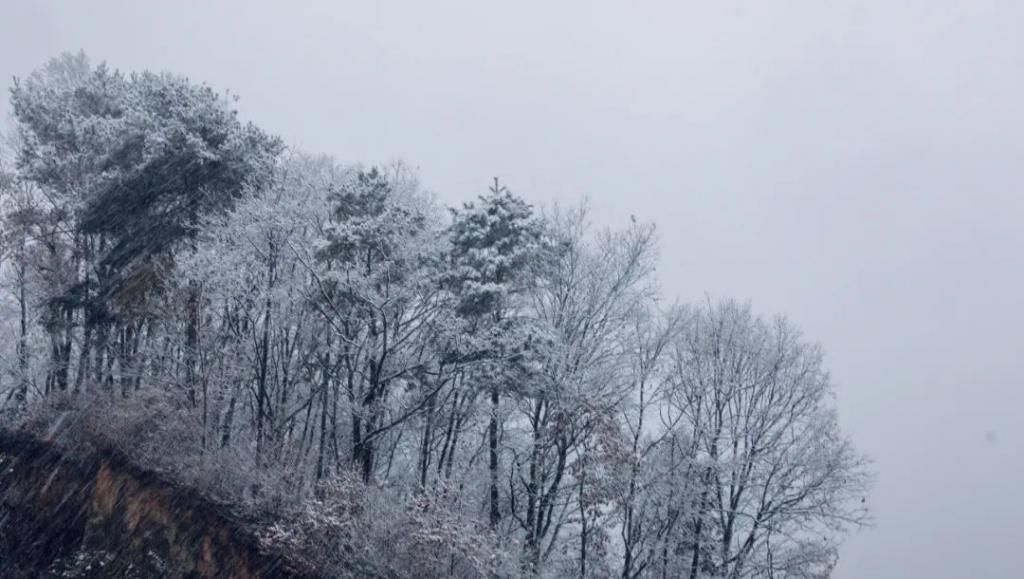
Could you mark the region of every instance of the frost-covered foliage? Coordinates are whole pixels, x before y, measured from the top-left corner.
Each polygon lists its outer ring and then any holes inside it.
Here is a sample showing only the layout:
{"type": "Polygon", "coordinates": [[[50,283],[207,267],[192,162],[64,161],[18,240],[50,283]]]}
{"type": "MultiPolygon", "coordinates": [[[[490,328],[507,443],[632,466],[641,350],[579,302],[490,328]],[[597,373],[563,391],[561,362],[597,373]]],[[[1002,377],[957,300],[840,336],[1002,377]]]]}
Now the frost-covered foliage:
{"type": "Polygon", "coordinates": [[[0,167],[0,402],[7,425],[27,428],[67,444],[114,446],[139,463],[250,513],[268,548],[283,549],[339,576],[491,577],[825,577],[834,565],[843,533],[867,522],[868,469],[839,429],[820,349],[782,319],[767,320],[731,300],[697,307],[663,305],[656,279],[657,241],[654,225],[632,222],[612,231],[591,227],[584,207],[541,212],[497,182],[475,202],[445,212],[405,166],[363,167],[283,149],[277,139],[237,119],[228,99],[213,90],[170,74],[125,74],[89,64],[84,55],[63,55],[15,85],[12,91],[16,128],[0,167]]]}
{"type": "Polygon", "coordinates": [[[387,489],[366,485],[356,473],[341,473],[322,482],[316,494],[263,532],[261,538],[268,547],[295,554],[323,569],[332,569],[339,573],[410,577],[512,577],[518,575],[518,566],[510,548],[478,521],[454,508],[460,501],[457,490],[448,488],[431,489],[404,498],[387,489]]]}

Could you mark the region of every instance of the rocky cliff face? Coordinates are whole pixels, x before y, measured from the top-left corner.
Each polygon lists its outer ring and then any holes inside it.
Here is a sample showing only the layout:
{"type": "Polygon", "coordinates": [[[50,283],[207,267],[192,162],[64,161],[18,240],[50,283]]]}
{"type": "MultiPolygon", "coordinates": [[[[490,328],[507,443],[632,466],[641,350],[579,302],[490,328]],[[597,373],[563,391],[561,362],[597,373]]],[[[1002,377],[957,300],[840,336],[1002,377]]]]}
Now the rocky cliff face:
{"type": "Polygon", "coordinates": [[[0,432],[0,575],[7,577],[65,577],[88,578],[111,577],[236,578],[241,579],[314,577],[295,562],[262,552],[255,538],[223,508],[190,491],[137,468],[115,452],[66,453],[54,445],[23,434],[0,432]]]}

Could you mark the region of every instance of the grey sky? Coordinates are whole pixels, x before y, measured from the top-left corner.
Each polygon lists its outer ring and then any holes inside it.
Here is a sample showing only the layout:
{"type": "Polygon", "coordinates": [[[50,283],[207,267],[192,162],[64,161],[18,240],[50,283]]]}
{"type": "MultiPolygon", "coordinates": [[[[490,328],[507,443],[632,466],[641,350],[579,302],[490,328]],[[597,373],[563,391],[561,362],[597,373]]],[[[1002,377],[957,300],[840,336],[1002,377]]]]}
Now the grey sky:
{"type": "Polygon", "coordinates": [[[751,298],[759,312],[784,313],[825,346],[838,389],[841,421],[860,448],[875,458],[879,479],[872,499],[878,526],[848,539],[837,578],[1020,578],[1018,543],[1024,532],[1024,430],[1021,421],[1024,327],[1024,197],[1021,193],[1024,126],[1024,4],[985,2],[747,2],[402,2],[140,2],[4,0],[0,13],[0,76],[24,75],[58,51],[81,49],[119,69],[168,69],[237,93],[244,115],[303,149],[334,154],[341,161],[405,160],[419,169],[424,183],[452,204],[482,192],[494,174],[533,202],[591,197],[598,223],[623,224],[630,214],[659,223],[662,243],[661,277],[666,294],[699,300],[705,294],[751,298]]]}

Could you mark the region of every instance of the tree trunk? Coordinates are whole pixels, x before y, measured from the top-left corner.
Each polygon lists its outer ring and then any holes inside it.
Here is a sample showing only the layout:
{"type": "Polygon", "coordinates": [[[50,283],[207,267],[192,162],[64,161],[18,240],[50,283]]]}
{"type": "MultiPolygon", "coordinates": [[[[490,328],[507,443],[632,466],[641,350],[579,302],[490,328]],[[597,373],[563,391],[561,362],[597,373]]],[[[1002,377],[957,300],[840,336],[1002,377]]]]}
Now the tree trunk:
{"type": "Polygon", "coordinates": [[[92,353],[93,328],[91,323],[86,322],[84,326],[82,343],[78,357],[79,359],[74,388],[75,392],[81,391],[84,382],[90,371],[90,357],[92,353]]]}
{"type": "Polygon", "coordinates": [[[18,271],[18,297],[20,313],[20,333],[18,345],[18,358],[19,380],[15,397],[19,411],[23,407],[26,401],[29,388],[29,366],[28,333],[27,306],[25,265],[23,261],[18,271]]]}
{"type": "Polygon", "coordinates": [[[223,448],[227,447],[230,443],[237,397],[236,393],[233,389],[228,402],[228,408],[221,426],[221,447],[223,448]]]}
{"type": "Polygon", "coordinates": [[[429,397],[425,410],[424,419],[424,428],[420,446],[420,452],[418,464],[419,468],[419,485],[421,489],[427,487],[427,477],[431,460],[431,447],[433,440],[433,435],[434,417],[436,402],[436,392],[429,397]]]}
{"type": "Polygon", "coordinates": [[[200,290],[197,282],[191,280],[188,285],[187,306],[186,347],[185,355],[186,373],[185,380],[189,403],[195,409],[198,403],[196,390],[197,374],[197,368],[200,316],[199,308],[200,290]]]}
{"type": "Polygon", "coordinates": [[[580,512],[580,520],[581,524],[580,537],[579,567],[580,579],[586,579],[587,553],[587,541],[590,530],[587,516],[585,491],[586,477],[586,458],[584,457],[584,462],[580,471],[579,490],[578,501],[580,512]]]}
{"type": "Polygon", "coordinates": [[[499,401],[499,392],[495,386],[491,391],[491,413],[488,432],[489,436],[489,477],[490,481],[489,498],[489,523],[492,530],[496,528],[501,518],[499,507],[498,468],[499,463],[498,442],[499,427],[498,423],[499,401]]]}

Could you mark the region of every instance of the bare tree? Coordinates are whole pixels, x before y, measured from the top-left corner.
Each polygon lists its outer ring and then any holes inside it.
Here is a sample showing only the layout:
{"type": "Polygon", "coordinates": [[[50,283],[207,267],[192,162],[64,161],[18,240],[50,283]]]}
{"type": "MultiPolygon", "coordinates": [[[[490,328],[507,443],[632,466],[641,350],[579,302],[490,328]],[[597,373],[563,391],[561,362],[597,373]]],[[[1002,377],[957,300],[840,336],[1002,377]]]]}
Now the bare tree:
{"type": "Polygon", "coordinates": [[[667,549],[667,542],[687,508],[686,482],[679,474],[678,459],[683,453],[677,430],[680,413],[665,413],[670,383],[666,378],[668,352],[684,326],[688,312],[676,306],[665,313],[643,312],[636,316],[628,344],[631,361],[631,396],[621,409],[622,421],[630,455],[629,464],[625,466],[624,480],[615,504],[621,519],[622,558],[621,576],[626,579],[652,575],[651,570],[667,549]]]}
{"type": "Polygon", "coordinates": [[[695,443],[700,497],[699,510],[692,518],[689,552],[691,557],[690,578],[697,578],[703,568],[728,578],[764,576],[773,571],[780,577],[796,558],[820,566],[831,565],[837,540],[845,529],[868,522],[863,500],[870,481],[865,459],[856,453],[839,431],[831,404],[832,389],[819,346],[803,342],[799,332],[782,318],[767,322],[753,315],[748,306],[728,301],[700,309],[676,344],[673,355],[671,407],[684,417],[681,426],[695,443]]]}
{"type": "MultiPolygon", "coordinates": [[[[633,319],[653,295],[653,261],[656,255],[654,226],[634,223],[622,231],[603,231],[595,236],[588,233],[585,208],[551,217],[559,235],[560,256],[554,266],[539,274],[538,288],[533,297],[533,309],[546,340],[531,390],[521,399],[520,410],[525,438],[523,451],[514,465],[516,474],[510,483],[521,511],[515,515],[526,534],[525,543],[529,567],[536,570],[558,544],[560,531],[569,521],[586,526],[587,520],[572,521],[569,508],[577,493],[587,493],[586,481],[571,481],[571,473],[586,474],[581,458],[587,441],[592,449],[599,446],[594,440],[614,418],[619,407],[629,395],[630,383],[624,372],[627,357],[620,346],[633,319]]],[[[582,573],[586,573],[587,537],[584,532],[578,560],[582,573]]]]}

